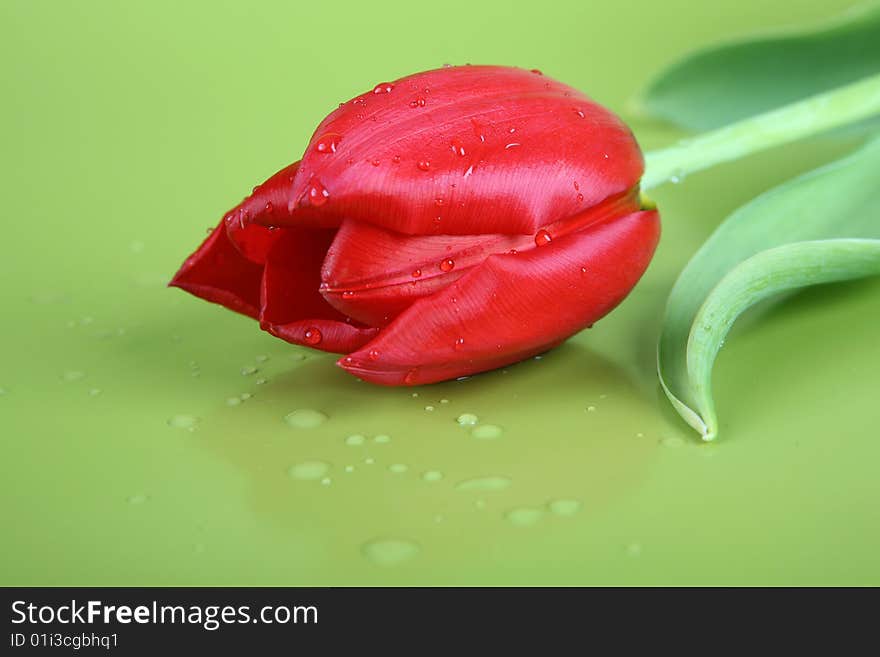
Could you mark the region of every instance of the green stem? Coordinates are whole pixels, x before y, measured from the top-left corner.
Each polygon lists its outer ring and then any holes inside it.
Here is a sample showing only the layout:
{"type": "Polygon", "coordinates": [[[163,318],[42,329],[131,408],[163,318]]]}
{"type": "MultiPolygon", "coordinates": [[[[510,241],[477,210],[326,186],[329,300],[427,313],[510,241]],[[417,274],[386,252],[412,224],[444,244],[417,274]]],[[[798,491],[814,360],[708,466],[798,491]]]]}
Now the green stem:
{"type": "Polygon", "coordinates": [[[737,159],[762,150],[787,143],[880,114],[880,74],[847,85],[732,124],[681,142],[671,147],[647,153],[645,157],[646,171],[641,184],[642,189],[647,190],[720,163],[737,159]]]}

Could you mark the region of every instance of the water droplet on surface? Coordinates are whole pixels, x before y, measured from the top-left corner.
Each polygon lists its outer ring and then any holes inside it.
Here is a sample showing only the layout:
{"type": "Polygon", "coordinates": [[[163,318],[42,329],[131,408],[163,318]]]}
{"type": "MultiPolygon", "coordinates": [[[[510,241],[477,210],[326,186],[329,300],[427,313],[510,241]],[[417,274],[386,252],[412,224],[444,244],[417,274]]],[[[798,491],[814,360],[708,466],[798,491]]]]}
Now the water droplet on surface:
{"type": "Polygon", "coordinates": [[[391,440],[391,436],[384,434],[379,434],[381,435],[376,435],[373,439],[374,442],[378,444],[388,444],[391,440]]]}
{"type": "Polygon", "coordinates": [[[370,161],[370,162],[372,166],[377,167],[380,165],[380,160],[376,159],[374,159],[370,161]]]}
{"type": "Polygon", "coordinates": [[[400,463],[396,463],[389,466],[388,470],[393,473],[398,474],[404,473],[408,470],[408,466],[400,463]]]}
{"type": "Polygon", "coordinates": [[[380,356],[380,352],[379,351],[375,349],[371,349],[368,353],[368,357],[369,359],[374,361],[378,360],[380,356]]]}
{"type": "Polygon", "coordinates": [[[498,476],[474,478],[462,481],[455,485],[455,489],[463,491],[499,491],[508,488],[512,482],[509,478],[498,476]]]}
{"type": "Polygon", "coordinates": [[[663,447],[674,448],[679,448],[685,445],[685,441],[680,437],[676,436],[672,436],[661,439],[660,443],[663,447]]]}
{"type": "Polygon", "coordinates": [[[376,564],[382,566],[393,566],[414,558],[420,551],[419,545],[412,541],[403,539],[385,538],[369,541],[361,546],[361,552],[364,557],[376,564]]]}
{"type": "Polygon", "coordinates": [[[345,440],[345,444],[349,446],[360,446],[364,444],[365,440],[365,436],[358,434],[354,434],[348,436],[345,440]]]}
{"type": "Polygon", "coordinates": [[[418,169],[422,171],[428,171],[430,168],[430,161],[426,160],[420,160],[417,164],[418,169]]]}
{"type": "Polygon", "coordinates": [[[266,355],[257,355],[254,359],[258,362],[265,362],[269,360],[269,357],[266,355]]]}
{"type": "Polygon", "coordinates": [[[547,506],[550,512],[559,516],[571,516],[577,513],[581,509],[582,505],[578,500],[568,499],[560,499],[549,502],[547,506]]]}
{"type": "MultiPolygon", "coordinates": [[[[89,396],[97,396],[101,394],[101,389],[97,388],[93,388],[88,391],[89,396]]],[[[0,394],[3,394],[3,390],[1,388],[0,390],[0,394]]]]}
{"type": "Polygon", "coordinates": [[[366,457],[363,462],[366,464],[371,465],[375,463],[375,459],[371,457],[366,457]]]}
{"type": "Polygon", "coordinates": [[[267,202],[264,207],[264,209],[266,213],[270,213],[274,210],[274,206],[271,202],[267,202]]]}
{"type": "Polygon", "coordinates": [[[82,379],[85,377],[85,373],[81,371],[75,370],[68,370],[63,373],[62,377],[64,381],[71,382],[77,381],[82,379]]]}
{"type": "Polygon", "coordinates": [[[319,426],[329,419],[327,415],[322,412],[312,409],[297,409],[285,415],[284,419],[285,423],[294,428],[303,429],[311,429],[319,426]]]}
{"type": "Polygon", "coordinates": [[[444,476],[442,472],[435,470],[430,470],[423,473],[421,477],[422,480],[429,483],[434,482],[440,481],[444,476]]]}
{"type": "Polygon", "coordinates": [[[627,556],[635,558],[640,556],[642,551],[642,547],[640,543],[635,542],[628,545],[625,550],[627,556]]]}
{"type": "Polygon", "coordinates": [[[256,385],[263,385],[267,383],[269,381],[265,378],[257,378],[255,382],[256,385]]]}
{"type": "Polygon", "coordinates": [[[462,426],[469,426],[478,424],[479,418],[475,414],[469,413],[463,413],[456,418],[457,423],[462,426]]]}
{"type": "Polygon", "coordinates": [[[328,477],[326,477],[322,479],[320,483],[323,485],[327,486],[331,484],[332,483],[332,479],[328,477]]]}
{"type": "Polygon", "coordinates": [[[478,439],[487,439],[489,440],[499,438],[503,433],[503,429],[496,425],[487,424],[474,427],[471,431],[471,436],[478,439]]]}
{"type": "Polygon", "coordinates": [[[419,269],[417,269],[413,271],[411,275],[413,278],[417,278],[421,276],[422,274],[421,270],[419,269]]]}
{"type": "Polygon", "coordinates": [[[585,118],[585,115],[583,111],[579,109],[575,109],[575,113],[576,113],[578,117],[582,119],[585,118]]]}
{"type": "Polygon", "coordinates": [[[245,392],[240,395],[240,400],[245,401],[251,398],[252,397],[251,393],[249,393],[245,392]]]}
{"type": "Polygon", "coordinates": [[[435,410],[435,407],[431,405],[426,405],[424,408],[425,411],[432,412],[435,410]]]}
{"type": "Polygon", "coordinates": [[[390,93],[394,89],[393,84],[387,82],[383,82],[376,85],[373,90],[373,94],[377,95],[390,93]]]}
{"type": "Polygon", "coordinates": [[[449,403],[449,399],[443,398],[439,400],[441,404],[447,404],[449,403]]]}
{"type": "Polygon", "coordinates": [[[536,524],[542,517],[544,512],[540,508],[524,507],[520,507],[509,510],[505,514],[505,519],[515,526],[531,526],[536,524]]]}
{"type": "Polygon", "coordinates": [[[419,97],[410,102],[410,106],[414,108],[423,107],[427,104],[424,98],[419,97]]]}
{"type": "Polygon", "coordinates": [[[455,263],[453,259],[447,258],[440,262],[439,267],[443,272],[448,272],[455,268],[455,263]]]}
{"type": "Polygon", "coordinates": [[[541,229],[536,234],[534,239],[536,246],[540,247],[548,245],[552,242],[552,237],[548,231],[541,229]]]}
{"type": "Polygon", "coordinates": [[[315,145],[315,149],[318,153],[325,154],[335,153],[337,149],[338,145],[342,138],[341,134],[335,133],[327,133],[319,138],[315,145]]]}
{"type": "Polygon", "coordinates": [[[171,417],[167,422],[170,427],[192,431],[195,429],[199,421],[198,417],[186,414],[179,414],[171,417]]]}
{"type": "Polygon", "coordinates": [[[344,472],[346,473],[350,473],[354,471],[355,469],[353,465],[346,465],[344,468],[344,472]]]}
{"type": "Polygon", "coordinates": [[[584,200],[584,196],[582,193],[578,193],[576,196],[577,201],[579,202],[583,202],[584,200]]]}
{"type": "Polygon", "coordinates": [[[392,159],[392,163],[397,164],[399,164],[401,160],[400,156],[399,155],[395,155],[392,159]]]}
{"type": "Polygon", "coordinates": [[[466,154],[466,150],[462,142],[456,138],[451,141],[451,148],[454,153],[459,156],[463,158],[466,154]]]}
{"type": "Polygon", "coordinates": [[[309,345],[317,345],[322,341],[323,337],[321,331],[316,327],[308,327],[304,333],[303,341],[309,345]]]}
{"type": "Polygon", "coordinates": [[[594,412],[597,410],[596,406],[592,405],[591,405],[586,408],[586,410],[589,412],[594,412]]]}
{"type": "Polygon", "coordinates": [[[241,404],[241,399],[238,397],[231,397],[226,399],[226,404],[229,406],[236,406],[241,404]]]}
{"type": "Polygon", "coordinates": [[[512,142],[505,145],[505,150],[509,150],[513,148],[520,147],[522,143],[516,142],[512,142]]]}
{"type": "Polygon", "coordinates": [[[463,349],[465,343],[465,339],[462,337],[458,337],[460,338],[457,338],[454,344],[454,348],[455,350],[459,350],[463,349]]]}
{"type": "MultiPolygon", "coordinates": [[[[414,384],[416,380],[417,370],[413,369],[408,371],[404,377],[404,383],[408,385],[414,384]]],[[[419,393],[413,393],[413,397],[417,397],[419,393]]]]}
{"type": "Polygon", "coordinates": [[[289,467],[288,474],[291,478],[299,480],[317,480],[323,478],[329,471],[331,466],[327,462],[315,460],[301,462],[289,467]]]}
{"type": "Polygon", "coordinates": [[[540,76],[543,75],[542,71],[541,71],[538,69],[531,69],[530,72],[532,73],[540,76]]]}
{"type": "Polygon", "coordinates": [[[240,373],[244,376],[249,376],[254,374],[259,371],[257,367],[253,366],[246,366],[241,368],[240,373]]]}
{"type": "Polygon", "coordinates": [[[312,206],[319,207],[326,203],[330,196],[329,191],[325,188],[321,182],[317,180],[313,180],[308,190],[308,199],[312,206]]]}

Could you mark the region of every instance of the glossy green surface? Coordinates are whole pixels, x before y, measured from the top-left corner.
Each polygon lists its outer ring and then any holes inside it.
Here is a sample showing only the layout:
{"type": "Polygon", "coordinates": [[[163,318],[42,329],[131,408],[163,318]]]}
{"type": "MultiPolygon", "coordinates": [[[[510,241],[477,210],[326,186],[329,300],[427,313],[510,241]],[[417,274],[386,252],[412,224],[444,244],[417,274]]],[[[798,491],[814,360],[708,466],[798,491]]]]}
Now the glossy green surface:
{"type": "MultiPolygon", "coordinates": [[[[18,1],[0,6],[4,99],[1,109],[4,234],[0,244],[3,310],[0,412],[3,548],[1,584],[793,584],[880,584],[880,431],[878,427],[880,283],[874,281],[814,289],[741,323],[718,359],[714,389],[722,423],[719,443],[703,446],[672,411],[655,382],[654,353],[663,303],[680,268],[721,219],[752,196],[845,150],[828,142],[799,146],[707,172],[655,192],[666,231],[656,259],[641,285],[615,313],[546,357],[468,380],[415,389],[385,389],[358,382],[333,366],[333,359],[276,341],[249,321],[163,285],[212,224],[252,186],[299,155],[315,124],[338,103],[380,81],[447,62],[509,63],[536,68],[582,88],[617,111],[649,76],[687,50],[744,32],[819,19],[847,2],[585,3],[373,3],[57,3],[18,1]],[[469,412],[479,424],[461,426],[456,419],[469,412]]],[[[675,134],[637,123],[633,127],[646,148],[668,143],[675,134]]]]}

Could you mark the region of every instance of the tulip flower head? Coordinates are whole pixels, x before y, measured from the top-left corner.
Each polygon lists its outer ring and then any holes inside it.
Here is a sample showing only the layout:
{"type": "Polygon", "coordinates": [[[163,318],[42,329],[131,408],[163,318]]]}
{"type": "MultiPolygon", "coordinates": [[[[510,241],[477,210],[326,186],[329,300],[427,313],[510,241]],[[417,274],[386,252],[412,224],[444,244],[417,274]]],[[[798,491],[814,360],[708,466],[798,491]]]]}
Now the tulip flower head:
{"type": "Polygon", "coordinates": [[[170,284],[259,320],[261,328],[289,342],[344,355],[337,364],[364,380],[389,385],[431,383],[500,367],[546,351],[600,319],[622,301],[646,270],[659,238],[659,213],[640,207],[639,183],[643,170],[642,154],[630,130],[613,114],[574,89],[534,71],[494,66],[461,66],[428,71],[380,85],[340,106],[320,123],[300,160],[272,176],[225,216],[201,246],[187,260],[170,284]]]}

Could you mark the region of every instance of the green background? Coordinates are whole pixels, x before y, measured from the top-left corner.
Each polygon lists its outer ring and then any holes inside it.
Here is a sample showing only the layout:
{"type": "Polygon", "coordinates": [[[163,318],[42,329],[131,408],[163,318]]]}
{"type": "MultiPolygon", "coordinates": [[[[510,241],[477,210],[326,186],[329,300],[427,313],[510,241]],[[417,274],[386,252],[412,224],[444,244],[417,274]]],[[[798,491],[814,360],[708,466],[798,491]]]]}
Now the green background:
{"type": "MultiPolygon", "coordinates": [[[[851,4],[834,0],[691,2],[415,2],[62,2],[5,0],[0,7],[2,180],[0,411],[3,548],[1,584],[880,584],[880,452],[878,402],[880,282],[819,287],[743,320],[718,358],[715,381],[722,436],[706,446],[672,412],[657,384],[653,360],[663,304],[678,271],[721,219],[752,196],[843,151],[847,146],[824,140],[763,154],[656,191],[666,230],[656,258],[642,283],[615,313],[545,357],[472,379],[416,389],[385,389],[358,382],[333,366],[333,358],[276,341],[246,319],[163,286],[222,213],[265,177],[299,157],[316,123],[339,102],[389,79],[446,63],[503,63],[543,69],[626,115],[626,101],[660,68],[688,50],[737,35],[820,20],[851,4]],[[329,463],[329,484],[289,477],[290,466],[315,459],[329,463]],[[464,412],[504,429],[496,439],[478,439],[455,421],[464,412]],[[295,428],[283,419],[295,409],[317,409],[329,418],[315,428],[295,428]],[[509,478],[504,490],[460,490],[457,483],[479,477],[509,478]],[[547,503],[562,499],[581,504],[571,515],[553,513],[547,503]],[[406,542],[374,553],[365,544],[388,539],[406,542]],[[443,472],[441,481],[422,481],[426,470],[443,472]],[[363,446],[345,444],[353,433],[367,437],[363,446]]],[[[636,121],[632,128],[647,149],[671,142],[675,132],[636,121]]]]}

